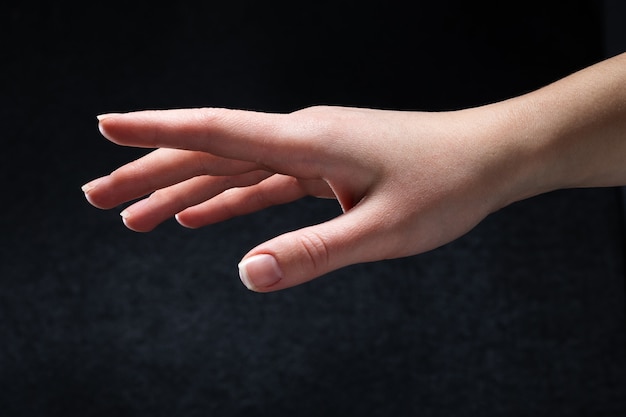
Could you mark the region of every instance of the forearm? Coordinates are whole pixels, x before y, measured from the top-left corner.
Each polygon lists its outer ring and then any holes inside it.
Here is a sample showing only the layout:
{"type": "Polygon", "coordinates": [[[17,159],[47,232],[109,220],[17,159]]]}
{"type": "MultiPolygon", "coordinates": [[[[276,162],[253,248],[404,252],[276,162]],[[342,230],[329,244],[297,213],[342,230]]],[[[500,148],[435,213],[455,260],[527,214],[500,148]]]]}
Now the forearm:
{"type": "Polygon", "coordinates": [[[565,188],[626,185],[626,53],[585,69],[538,90],[500,104],[507,107],[512,116],[511,123],[519,124],[514,130],[523,134],[515,138],[520,152],[526,160],[521,177],[525,183],[516,199],[520,199],[551,190],[565,188]]]}

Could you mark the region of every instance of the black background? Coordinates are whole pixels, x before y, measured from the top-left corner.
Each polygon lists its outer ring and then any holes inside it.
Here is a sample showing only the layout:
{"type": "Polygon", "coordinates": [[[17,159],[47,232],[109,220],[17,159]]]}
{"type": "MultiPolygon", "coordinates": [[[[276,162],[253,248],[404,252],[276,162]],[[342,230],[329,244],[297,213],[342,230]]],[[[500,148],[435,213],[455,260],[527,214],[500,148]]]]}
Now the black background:
{"type": "Polygon", "coordinates": [[[349,267],[302,286],[270,295],[248,292],[237,277],[236,264],[247,250],[274,235],[337,215],[336,203],[309,199],[191,232],[169,221],[147,235],[124,229],[116,210],[102,212],[86,204],[79,187],[144,152],[114,146],[98,135],[96,114],[154,108],[217,106],[285,112],[320,103],[399,109],[442,110],[482,104],[532,90],[603,58],[606,51],[603,7],[597,1],[559,2],[292,2],[288,4],[241,1],[149,5],[104,3],[61,5],[31,1],[2,7],[2,193],[0,285],[0,416],[235,416],[266,415],[529,416],[625,416],[626,371],[623,236],[620,196],[615,189],[563,190],[517,203],[489,217],[473,231],[447,246],[410,258],[349,267]]]}

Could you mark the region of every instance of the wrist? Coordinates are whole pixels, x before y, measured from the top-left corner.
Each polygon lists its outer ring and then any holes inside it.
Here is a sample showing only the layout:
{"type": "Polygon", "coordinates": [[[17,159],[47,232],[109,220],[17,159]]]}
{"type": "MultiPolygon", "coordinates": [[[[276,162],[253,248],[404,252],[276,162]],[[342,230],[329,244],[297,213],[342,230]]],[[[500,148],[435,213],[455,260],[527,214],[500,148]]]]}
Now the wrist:
{"type": "Polygon", "coordinates": [[[561,183],[559,161],[549,139],[554,136],[548,126],[543,126],[541,112],[530,96],[521,96],[515,98],[463,111],[467,125],[473,126],[471,137],[479,138],[483,163],[480,169],[485,196],[489,201],[490,212],[494,212],[510,204],[559,188],[561,183]]]}
{"type": "Polygon", "coordinates": [[[517,200],[557,189],[591,187],[617,186],[626,184],[626,139],[626,72],[624,68],[626,53],[618,57],[595,65],[573,74],[545,87],[499,104],[509,112],[510,130],[513,134],[510,139],[523,161],[518,176],[521,186],[517,200]]]}
{"type": "Polygon", "coordinates": [[[593,168],[591,164],[582,162],[590,157],[592,150],[583,138],[590,131],[583,116],[567,106],[581,98],[563,96],[551,86],[492,105],[502,121],[500,140],[504,142],[506,158],[503,178],[507,183],[502,206],[538,195],[559,189],[582,187],[590,183],[591,172],[593,168]]]}

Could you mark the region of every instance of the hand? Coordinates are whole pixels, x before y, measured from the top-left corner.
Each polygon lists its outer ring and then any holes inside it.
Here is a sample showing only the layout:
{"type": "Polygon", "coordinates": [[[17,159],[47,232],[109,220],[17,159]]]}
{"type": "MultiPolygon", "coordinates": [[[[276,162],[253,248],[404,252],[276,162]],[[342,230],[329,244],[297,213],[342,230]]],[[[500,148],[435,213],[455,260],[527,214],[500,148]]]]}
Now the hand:
{"type": "Polygon", "coordinates": [[[102,115],[99,127],[105,137],[121,145],[159,149],[83,187],[87,200],[99,208],[112,208],[124,202],[150,195],[121,212],[126,225],[133,230],[148,231],[172,215],[186,227],[199,227],[310,195],[338,199],[345,213],[322,224],[297,230],[277,237],[249,251],[239,265],[241,280],[253,291],[272,291],[294,286],[349,264],[407,256],[430,250],[461,236],[492,212],[512,202],[559,188],[626,185],[626,69],[626,53],[582,70],[541,89],[503,102],[459,111],[432,113],[329,107],[314,107],[288,114],[270,114],[221,109],[198,109],[155,111],[102,115]]]}
{"type": "Polygon", "coordinates": [[[272,114],[222,109],[193,109],[101,115],[99,127],[105,137],[117,144],[158,149],[83,187],[88,201],[96,207],[107,209],[137,198],[150,195],[122,211],[123,222],[132,230],[148,231],[173,215],[183,226],[195,228],[298,199],[307,195],[337,199],[345,213],[329,221],[279,236],[252,249],[240,262],[240,277],[249,289],[264,292],[288,288],[350,264],[414,255],[438,247],[464,234],[491,212],[507,204],[523,191],[515,187],[522,165],[508,147],[509,123],[489,106],[461,111],[437,113],[407,112],[335,107],[314,107],[288,114],[272,114]]]}

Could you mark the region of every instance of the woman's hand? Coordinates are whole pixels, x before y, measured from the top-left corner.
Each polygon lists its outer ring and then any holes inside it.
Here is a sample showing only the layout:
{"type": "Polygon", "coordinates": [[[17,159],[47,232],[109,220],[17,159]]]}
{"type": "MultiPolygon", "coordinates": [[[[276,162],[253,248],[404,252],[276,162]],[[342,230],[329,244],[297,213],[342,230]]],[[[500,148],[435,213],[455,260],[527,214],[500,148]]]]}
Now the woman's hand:
{"type": "Polygon", "coordinates": [[[294,286],[349,264],[413,255],[436,248],[467,232],[488,214],[512,202],[559,188],[626,185],[626,53],[585,69],[534,92],[497,103],[458,111],[431,113],[331,107],[314,107],[288,114],[272,114],[221,109],[191,109],[101,115],[100,128],[104,136],[120,145],[156,148],[152,153],[82,187],[88,200],[97,207],[108,208],[148,195],[121,212],[126,225],[133,230],[148,231],[172,215],[186,227],[198,227],[294,200],[307,195],[337,199],[345,212],[330,221],[284,234],[253,248],[239,264],[241,278],[248,288],[258,291],[271,291],[294,286]]]}
{"type": "Polygon", "coordinates": [[[475,109],[438,113],[408,112],[332,107],[314,107],[288,114],[271,114],[225,109],[190,109],[113,114],[100,116],[100,130],[105,137],[119,145],[156,148],[153,152],[83,186],[88,202],[99,208],[109,209],[128,201],[149,195],[122,211],[123,222],[132,230],[147,232],[172,215],[184,226],[195,228],[298,199],[307,195],[337,199],[345,213],[322,224],[304,228],[277,237],[251,250],[240,263],[240,275],[245,285],[256,291],[271,291],[294,286],[346,265],[412,255],[438,247],[467,232],[487,215],[523,194],[520,178],[524,167],[519,149],[513,152],[509,135],[510,121],[490,105],[475,109]]]}

